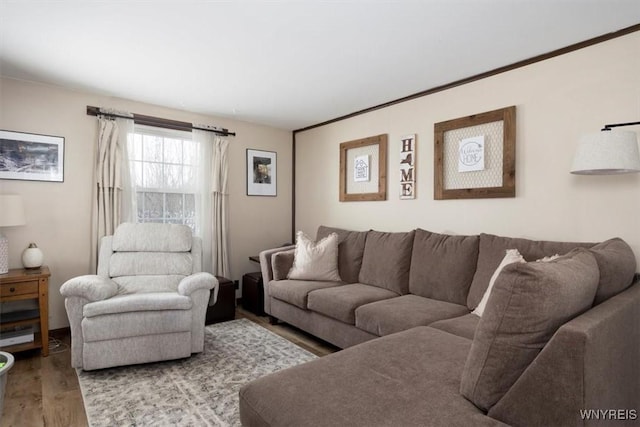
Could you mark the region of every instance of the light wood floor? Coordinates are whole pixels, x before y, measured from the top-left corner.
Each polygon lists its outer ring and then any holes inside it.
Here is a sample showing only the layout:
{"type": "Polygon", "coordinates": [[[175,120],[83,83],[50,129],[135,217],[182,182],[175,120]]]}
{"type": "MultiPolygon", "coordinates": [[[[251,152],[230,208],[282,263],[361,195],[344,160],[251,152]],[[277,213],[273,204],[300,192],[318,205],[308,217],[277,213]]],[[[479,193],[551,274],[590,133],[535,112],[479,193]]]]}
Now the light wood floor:
{"type": "MultiPolygon", "coordinates": [[[[16,362],[8,374],[2,419],[0,423],[1,427],[29,427],[50,426],[73,427],[88,426],[75,369],[71,369],[69,348],[70,338],[66,336],[57,336],[63,344],[57,349],[51,348],[49,357],[44,358],[36,351],[15,354],[16,362]]],[[[286,324],[270,325],[267,317],[257,316],[239,307],[236,310],[236,318],[246,318],[274,332],[301,347],[319,356],[326,355],[339,349],[286,324]]]]}

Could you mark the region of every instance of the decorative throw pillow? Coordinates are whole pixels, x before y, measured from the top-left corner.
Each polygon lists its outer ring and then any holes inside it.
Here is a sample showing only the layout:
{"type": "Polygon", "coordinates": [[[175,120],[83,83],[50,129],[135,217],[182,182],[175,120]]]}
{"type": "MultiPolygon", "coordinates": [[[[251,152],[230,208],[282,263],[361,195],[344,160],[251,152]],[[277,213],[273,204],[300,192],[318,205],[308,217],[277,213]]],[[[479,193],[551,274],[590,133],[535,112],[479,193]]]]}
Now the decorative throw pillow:
{"type": "Polygon", "coordinates": [[[282,280],[288,278],[288,274],[291,269],[293,265],[294,259],[295,249],[292,249],[276,253],[272,257],[272,264],[273,280],[282,280]]]}
{"type": "Polygon", "coordinates": [[[338,235],[333,233],[317,242],[315,242],[307,237],[302,231],[298,231],[295,251],[293,265],[288,275],[288,279],[327,281],[341,281],[338,269],[338,235]]]}
{"type": "Polygon", "coordinates": [[[484,294],[478,306],[474,309],[472,313],[482,317],[488,300],[491,292],[496,280],[500,273],[506,265],[517,262],[522,263],[526,262],[522,256],[517,249],[508,249],[503,259],[493,274],[490,280],[489,285],[484,294]]]}
{"type": "Polygon", "coordinates": [[[583,248],[579,248],[551,262],[514,263],[506,266],[497,279],[483,315],[477,327],[473,342],[462,374],[460,392],[478,407],[487,411],[507,392],[555,333],[563,324],[587,310],[592,306],[599,280],[598,265],[592,253],[583,248]]]}
{"type": "Polygon", "coordinates": [[[560,257],[560,255],[559,254],[555,254],[553,255],[544,257],[536,260],[536,262],[549,262],[554,260],[560,257]]]}

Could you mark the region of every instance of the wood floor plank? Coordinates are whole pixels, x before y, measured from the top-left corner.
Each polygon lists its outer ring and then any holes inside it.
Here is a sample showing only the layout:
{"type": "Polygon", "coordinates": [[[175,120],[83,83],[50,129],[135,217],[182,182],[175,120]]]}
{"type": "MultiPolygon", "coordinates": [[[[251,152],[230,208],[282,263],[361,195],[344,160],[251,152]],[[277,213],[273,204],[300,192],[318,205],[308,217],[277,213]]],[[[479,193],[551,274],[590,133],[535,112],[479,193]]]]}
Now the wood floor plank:
{"type": "MultiPolygon", "coordinates": [[[[14,354],[16,362],[8,374],[4,403],[4,408],[0,427],[52,427],[84,427],[88,425],[81,392],[75,370],[70,366],[70,336],[61,336],[61,347],[51,346],[48,358],[41,357],[38,350],[14,354]]],[[[284,323],[271,325],[267,316],[257,316],[239,306],[236,310],[236,319],[246,318],[279,335],[291,342],[318,356],[322,356],[335,352],[338,348],[284,323]]]]}

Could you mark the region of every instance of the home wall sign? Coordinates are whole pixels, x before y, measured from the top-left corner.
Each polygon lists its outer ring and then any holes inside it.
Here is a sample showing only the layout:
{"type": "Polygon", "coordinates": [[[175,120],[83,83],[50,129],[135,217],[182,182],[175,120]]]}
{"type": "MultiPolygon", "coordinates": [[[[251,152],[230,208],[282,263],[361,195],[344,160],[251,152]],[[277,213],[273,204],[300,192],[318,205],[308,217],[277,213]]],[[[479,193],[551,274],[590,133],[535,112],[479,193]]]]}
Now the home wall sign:
{"type": "Polygon", "coordinates": [[[340,150],[339,201],[373,201],[386,200],[386,173],[387,151],[387,134],[340,143],[340,150]]]}
{"type": "Polygon", "coordinates": [[[415,166],[416,158],[416,136],[414,134],[401,137],[400,154],[400,200],[415,199],[416,195],[416,170],[415,166]]]}
{"type": "Polygon", "coordinates": [[[516,126],[516,106],[504,108],[434,124],[434,200],[449,199],[515,197],[515,148],[516,126]]]}

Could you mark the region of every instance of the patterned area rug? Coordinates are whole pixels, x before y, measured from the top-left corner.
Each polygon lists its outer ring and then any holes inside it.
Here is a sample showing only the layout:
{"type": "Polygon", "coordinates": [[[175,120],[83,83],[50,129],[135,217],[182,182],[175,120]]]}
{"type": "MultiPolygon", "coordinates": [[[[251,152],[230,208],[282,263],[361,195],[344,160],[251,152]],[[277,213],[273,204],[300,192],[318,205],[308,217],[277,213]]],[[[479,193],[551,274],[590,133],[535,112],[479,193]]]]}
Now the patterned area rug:
{"type": "Polygon", "coordinates": [[[239,426],[238,391],[243,384],[270,373],[314,359],[316,356],[247,319],[241,319],[206,326],[204,352],[187,359],[107,369],[96,371],[77,371],[90,426],[239,426]]]}

